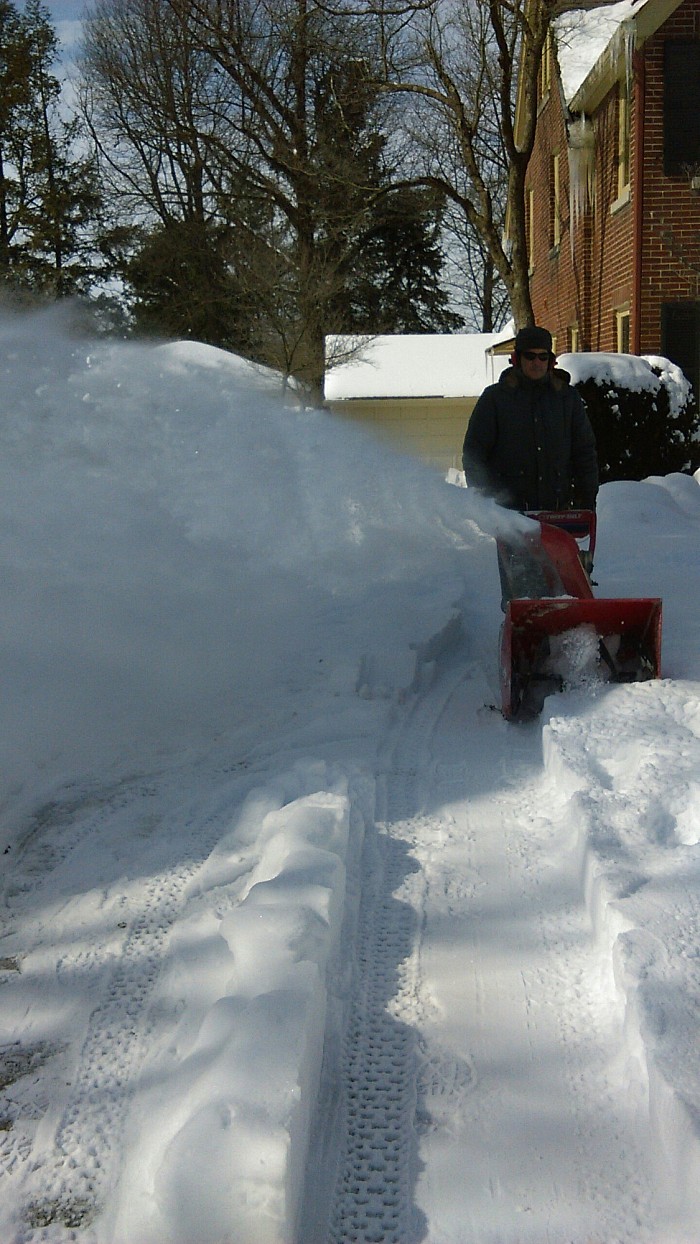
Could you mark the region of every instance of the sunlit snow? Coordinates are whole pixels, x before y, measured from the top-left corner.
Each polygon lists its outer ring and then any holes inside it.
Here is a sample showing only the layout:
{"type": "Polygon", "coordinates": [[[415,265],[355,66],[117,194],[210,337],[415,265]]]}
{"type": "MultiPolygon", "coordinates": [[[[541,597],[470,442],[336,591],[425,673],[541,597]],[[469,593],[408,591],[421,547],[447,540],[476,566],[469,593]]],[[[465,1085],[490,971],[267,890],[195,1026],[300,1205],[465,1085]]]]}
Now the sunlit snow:
{"type": "Polygon", "coordinates": [[[499,588],[493,535],[528,528],[528,520],[503,512],[329,413],[299,409],[271,376],[207,346],[84,341],[59,317],[0,319],[2,475],[2,920],[0,931],[0,1231],[1,1244],[343,1244],[348,1239],[461,1244],[690,1244],[700,1238],[700,885],[700,489],[692,475],[608,484],[600,491],[596,595],[664,598],[662,680],[617,687],[590,677],[584,641],[577,676],[531,725],[508,725],[498,711],[499,588]]]}

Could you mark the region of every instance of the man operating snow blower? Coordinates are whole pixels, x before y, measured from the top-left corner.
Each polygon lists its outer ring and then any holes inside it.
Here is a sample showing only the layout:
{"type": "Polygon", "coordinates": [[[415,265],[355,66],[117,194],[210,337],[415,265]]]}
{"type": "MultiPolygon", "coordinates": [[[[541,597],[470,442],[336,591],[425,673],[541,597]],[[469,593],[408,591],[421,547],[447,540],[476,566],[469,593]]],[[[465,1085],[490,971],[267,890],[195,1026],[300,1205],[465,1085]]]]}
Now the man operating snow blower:
{"type": "Polygon", "coordinates": [[[463,464],[467,483],[493,496],[501,505],[518,510],[563,510],[574,506],[594,510],[598,488],[598,469],[595,439],[582,399],[570,383],[569,373],[555,367],[551,334],[543,327],[529,326],[518,331],[510,366],[496,383],[487,387],[477,402],[466,431],[463,449],[463,464]]]}
{"type": "MultiPolygon", "coordinates": [[[[501,506],[522,511],[565,511],[575,506],[594,512],[598,488],[598,470],[595,437],[581,397],[570,383],[569,373],[555,367],[551,333],[544,327],[526,326],[517,333],[511,364],[496,384],[487,387],[479,399],[469,421],[463,445],[463,466],[467,484],[493,497],[501,506]]],[[[522,545],[499,541],[498,554],[503,610],[513,596],[548,595],[536,562],[523,556],[522,545]]]]}
{"type": "Polygon", "coordinates": [[[510,367],[480,396],[468,424],[463,447],[463,465],[467,484],[492,497],[501,505],[527,514],[537,521],[530,536],[497,540],[504,620],[501,636],[502,713],[509,719],[538,713],[547,694],[568,684],[570,671],[555,656],[568,636],[579,642],[588,636],[587,650],[609,680],[628,681],[659,676],[661,602],[656,600],[594,600],[590,580],[595,539],[598,468],[595,438],[585,407],[568,374],[555,366],[551,334],[543,327],[529,326],[518,331],[510,367]]]}
{"type": "MultiPolygon", "coordinates": [[[[564,511],[576,506],[594,512],[598,488],[598,468],[595,438],[582,398],[570,383],[569,373],[555,367],[551,333],[544,327],[528,326],[519,330],[510,364],[497,383],[486,388],[474,408],[466,432],[463,449],[463,465],[467,484],[493,497],[501,506],[522,511],[564,511]]],[[[498,553],[504,602],[515,594],[512,590],[512,577],[523,574],[516,552],[514,561],[511,546],[503,545],[498,553]]]]}

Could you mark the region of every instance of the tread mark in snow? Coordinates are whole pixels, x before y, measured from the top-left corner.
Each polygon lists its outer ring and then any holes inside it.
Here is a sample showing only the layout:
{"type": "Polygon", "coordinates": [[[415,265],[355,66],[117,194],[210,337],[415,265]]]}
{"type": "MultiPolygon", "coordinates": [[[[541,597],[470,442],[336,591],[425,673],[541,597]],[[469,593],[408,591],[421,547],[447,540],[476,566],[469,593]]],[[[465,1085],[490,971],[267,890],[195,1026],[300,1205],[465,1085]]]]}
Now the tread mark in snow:
{"type": "Polygon", "coordinates": [[[382,833],[376,840],[377,864],[372,872],[370,892],[363,895],[357,962],[357,979],[345,1049],[345,1150],[342,1156],[330,1234],[333,1244],[406,1244],[418,1224],[407,1221],[413,1160],[413,1124],[416,1100],[416,1058],[414,1030],[391,1015],[387,1005],[396,993],[401,964],[413,951],[415,919],[412,910],[392,896],[407,862],[403,845],[382,833]]]}
{"type": "MultiPolygon", "coordinates": [[[[67,965],[58,959],[55,977],[76,972],[99,992],[89,1018],[75,1076],[68,1087],[65,1105],[57,1126],[50,1159],[32,1167],[34,1128],[25,1126],[30,1114],[36,1115],[36,1101],[28,1107],[21,1099],[21,1083],[3,1093],[10,1109],[0,1111],[0,1172],[11,1170],[18,1161],[28,1166],[24,1230],[16,1242],[70,1239],[77,1229],[84,1244],[94,1241],[91,1224],[101,1211],[110,1188],[135,1078],[143,1058],[150,1029],[149,1004],[162,964],[165,945],[191,884],[227,825],[237,798],[230,787],[204,816],[198,807],[171,815],[184,832],[171,834],[178,858],[167,860],[167,848],[143,892],[141,908],[127,929],[118,957],[98,936],[67,965]],[[182,840],[189,841],[189,856],[182,857],[182,840]]],[[[87,835],[114,834],[121,814],[133,817],[140,801],[159,793],[141,782],[87,801],[89,815],[80,817],[86,806],[82,801],[43,812],[24,844],[17,873],[21,883],[5,891],[6,925],[22,914],[25,891],[35,899],[54,884],[52,868],[75,852],[87,835]],[[56,847],[47,848],[45,840],[59,821],[64,830],[56,847]]],[[[169,794],[169,806],[176,806],[177,792],[169,794]]]]}
{"type": "Polygon", "coordinates": [[[428,690],[416,703],[402,729],[387,771],[386,824],[366,846],[363,892],[359,918],[355,984],[344,1048],[344,1136],[328,1236],[331,1244],[407,1244],[424,1238],[427,1225],[411,1194],[418,1166],[418,1134],[439,1118],[441,1101],[449,1094],[462,1091],[472,1083],[472,1069],[420,1044],[416,1025],[425,1018],[426,1004],[421,992],[420,947],[424,881],[404,834],[415,831],[415,818],[420,812],[419,778],[424,768],[426,742],[454,689],[454,678],[450,684],[428,690]],[[411,901],[402,901],[402,889],[411,901]]]}

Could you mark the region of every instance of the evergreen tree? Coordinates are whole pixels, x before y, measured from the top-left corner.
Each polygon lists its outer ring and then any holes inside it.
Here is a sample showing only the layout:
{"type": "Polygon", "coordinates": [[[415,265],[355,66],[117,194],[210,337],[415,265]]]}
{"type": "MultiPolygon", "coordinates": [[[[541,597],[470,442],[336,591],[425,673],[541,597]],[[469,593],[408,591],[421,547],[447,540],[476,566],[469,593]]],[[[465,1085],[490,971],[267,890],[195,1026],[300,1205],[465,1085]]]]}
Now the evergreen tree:
{"type": "Polygon", "coordinates": [[[193,339],[244,353],[251,352],[250,308],[236,281],[230,258],[229,231],[224,227],[194,219],[169,222],[148,234],[123,266],[122,271],[133,292],[132,309],[136,331],[193,339]]]}
{"type": "Polygon", "coordinates": [[[338,289],[329,312],[330,332],[371,333],[453,331],[463,325],[461,318],[447,310],[448,297],[440,281],[445,261],[441,244],[442,200],[435,193],[397,185],[398,175],[388,159],[389,142],[377,116],[380,100],[367,60],[354,59],[345,64],[330,64],[316,79],[314,94],[315,176],[322,235],[330,252],[337,251],[338,289]]]}
{"type": "Polygon", "coordinates": [[[346,278],[346,297],[339,318],[343,325],[342,332],[371,333],[395,333],[453,332],[463,327],[463,318],[448,309],[448,296],[441,280],[445,261],[442,246],[441,209],[433,194],[404,188],[378,198],[367,231],[356,238],[346,278]]]}
{"type": "Polygon", "coordinates": [[[78,120],[64,121],[59,113],[60,83],[50,69],[57,57],[57,38],[41,0],[29,0],[21,14],[9,0],[0,0],[0,280],[7,288],[60,296],[85,288],[94,266],[86,227],[98,214],[100,202],[94,160],[77,152],[80,136],[78,120]]]}

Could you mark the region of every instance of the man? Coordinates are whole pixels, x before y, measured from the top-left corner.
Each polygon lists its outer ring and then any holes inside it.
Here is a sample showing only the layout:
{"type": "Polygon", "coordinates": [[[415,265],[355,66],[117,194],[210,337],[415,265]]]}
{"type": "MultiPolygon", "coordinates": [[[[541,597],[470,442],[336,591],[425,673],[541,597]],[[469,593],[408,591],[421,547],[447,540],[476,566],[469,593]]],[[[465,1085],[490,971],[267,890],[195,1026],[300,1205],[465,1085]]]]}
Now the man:
{"type": "MultiPolygon", "coordinates": [[[[595,509],[598,486],[598,470],[595,437],[582,400],[570,383],[569,373],[555,367],[551,334],[544,327],[528,326],[517,333],[512,364],[501,376],[497,384],[487,387],[477,402],[468,424],[463,447],[463,465],[467,484],[488,494],[504,507],[519,510],[564,510],[573,507],[595,509]]],[[[497,547],[503,610],[511,597],[536,597],[554,594],[546,571],[526,545],[501,539],[497,547]]]]}
{"type": "Polygon", "coordinates": [[[468,424],[463,447],[463,464],[467,484],[485,492],[506,507],[519,510],[555,510],[576,507],[594,509],[598,490],[598,470],[595,439],[582,399],[570,383],[569,373],[555,367],[551,334],[544,327],[528,326],[517,333],[512,364],[494,385],[487,387],[477,402],[468,424]]]}

